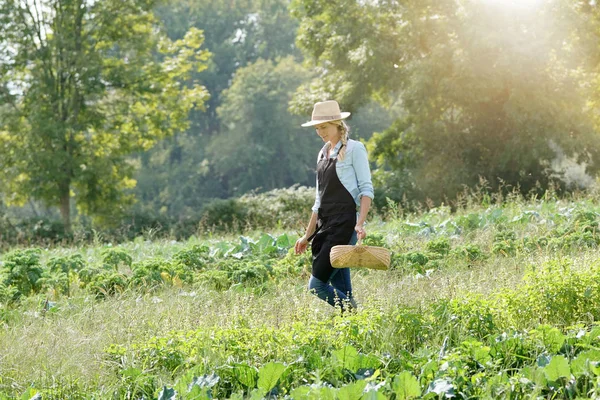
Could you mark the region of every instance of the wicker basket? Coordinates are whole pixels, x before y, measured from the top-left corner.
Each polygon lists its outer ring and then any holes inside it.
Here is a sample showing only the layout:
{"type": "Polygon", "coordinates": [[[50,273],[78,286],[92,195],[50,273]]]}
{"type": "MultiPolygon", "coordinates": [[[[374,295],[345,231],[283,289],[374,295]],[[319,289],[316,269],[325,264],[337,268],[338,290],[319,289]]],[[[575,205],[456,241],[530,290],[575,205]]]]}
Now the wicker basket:
{"type": "Polygon", "coordinates": [[[350,245],[338,245],[333,247],[330,254],[330,259],[331,263],[334,268],[359,267],[381,270],[388,270],[390,263],[390,251],[382,247],[368,246],[362,246],[362,240],[360,240],[356,246],[350,245]]]}

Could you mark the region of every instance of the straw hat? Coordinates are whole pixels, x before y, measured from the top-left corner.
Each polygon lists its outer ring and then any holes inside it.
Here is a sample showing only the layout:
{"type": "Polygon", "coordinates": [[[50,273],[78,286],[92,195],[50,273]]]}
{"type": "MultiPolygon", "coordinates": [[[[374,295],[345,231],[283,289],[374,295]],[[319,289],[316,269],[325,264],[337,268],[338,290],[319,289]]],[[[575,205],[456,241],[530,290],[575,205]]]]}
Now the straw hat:
{"type": "Polygon", "coordinates": [[[313,110],[312,117],[311,121],[302,124],[302,127],[308,127],[324,123],[329,122],[346,119],[352,113],[348,112],[341,112],[339,105],[337,101],[331,100],[315,103],[313,110]]]}

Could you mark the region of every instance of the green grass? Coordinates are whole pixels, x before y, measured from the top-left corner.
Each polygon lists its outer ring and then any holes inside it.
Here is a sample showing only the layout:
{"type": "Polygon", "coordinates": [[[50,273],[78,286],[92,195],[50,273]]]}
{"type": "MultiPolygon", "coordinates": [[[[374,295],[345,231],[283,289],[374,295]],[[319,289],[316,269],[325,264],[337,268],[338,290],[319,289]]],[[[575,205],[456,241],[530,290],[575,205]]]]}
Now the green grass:
{"type": "MultiPolygon", "coordinates": [[[[268,363],[281,363],[286,367],[272,392],[299,398],[322,398],[363,380],[356,376],[360,364],[379,376],[367,379],[373,396],[401,398],[400,379],[417,379],[421,393],[435,399],[446,381],[466,397],[490,396],[497,386],[523,395],[563,398],[589,395],[600,372],[576,375],[578,389],[569,393],[568,381],[538,360],[542,356],[573,363],[582,350],[600,345],[592,338],[583,345],[600,314],[598,285],[597,237],[592,225],[600,208],[592,196],[570,201],[513,201],[500,206],[471,206],[454,214],[445,208],[389,220],[374,219],[367,227],[372,239],[392,249],[395,268],[389,271],[352,271],[352,283],[361,309],[356,315],[344,316],[306,291],[309,257],[303,257],[304,266],[297,267],[298,257],[249,252],[241,259],[273,266],[267,281],[232,282],[228,290],[216,290],[198,275],[191,284],[125,288],[122,292],[99,300],[71,276],[71,297],[55,296],[49,288],[22,298],[16,303],[0,305],[0,394],[19,396],[32,387],[46,398],[122,398],[157,397],[164,386],[173,388],[194,376],[219,376],[219,382],[210,387],[207,382],[202,390],[217,396],[264,396],[259,384],[246,388],[237,374],[244,368],[252,368],[254,374],[266,374],[268,363]],[[497,337],[519,332],[524,359],[499,346],[497,337]],[[556,348],[546,338],[538,342],[536,337],[547,335],[545,326],[554,327],[572,345],[556,348]],[[349,346],[360,355],[355,364],[341,364],[335,353],[349,346]],[[56,304],[46,312],[43,308],[47,297],[56,304]],[[417,252],[426,258],[406,256],[417,252]],[[423,265],[412,261],[428,259],[423,265]]],[[[124,250],[136,262],[155,258],[169,260],[180,251],[204,244],[213,249],[224,243],[240,244],[238,235],[219,238],[194,238],[187,242],[138,240],[114,247],[124,250]]],[[[81,254],[87,264],[101,264],[106,243],[78,248],[57,248],[41,251],[40,264],[43,268],[51,257],[81,254]]],[[[216,257],[204,269],[230,271],[232,258],[216,257]]],[[[260,232],[247,234],[258,242],[260,232]]],[[[131,271],[121,268],[126,277],[131,271]]]]}

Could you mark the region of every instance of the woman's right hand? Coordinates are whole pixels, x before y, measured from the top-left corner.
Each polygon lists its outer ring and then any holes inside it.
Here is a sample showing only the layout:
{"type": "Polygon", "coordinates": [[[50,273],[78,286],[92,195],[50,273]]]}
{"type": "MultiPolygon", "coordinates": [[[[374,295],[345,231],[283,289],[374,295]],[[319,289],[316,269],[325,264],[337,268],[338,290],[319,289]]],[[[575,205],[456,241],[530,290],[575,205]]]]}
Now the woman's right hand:
{"type": "Polygon", "coordinates": [[[295,244],[295,252],[297,255],[301,254],[305,251],[306,251],[308,245],[308,241],[304,235],[303,237],[299,238],[295,244]]]}

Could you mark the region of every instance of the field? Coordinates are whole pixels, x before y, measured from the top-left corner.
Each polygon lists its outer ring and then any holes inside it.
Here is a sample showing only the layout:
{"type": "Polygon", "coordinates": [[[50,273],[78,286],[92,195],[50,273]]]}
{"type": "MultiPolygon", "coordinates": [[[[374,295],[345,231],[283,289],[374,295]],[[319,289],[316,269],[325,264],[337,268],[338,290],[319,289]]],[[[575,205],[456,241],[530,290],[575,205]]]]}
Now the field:
{"type": "Polygon", "coordinates": [[[0,398],[41,399],[142,399],[278,398],[313,399],[504,398],[591,398],[600,396],[600,327],[594,322],[600,318],[599,203],[592,195],[563,200],[550,196],[529,201],[516,197],[494,206],[479,198],[455,212],[443,207],[412,215],[391,211],[369,223],[367,244],[386,246],[392,250],[392,268],[388,271],[353,270],[352,277],[359,310],[345,315],[306,292],[310,263],[309,255],[295,256],[291,249],[297,237],[293,232],[245,232],[243,236],[194,237],[185,242],[139,238],[123,245],[97,244],[75,248],[21,248],[2,254],[0,265],[0,398]]]}

